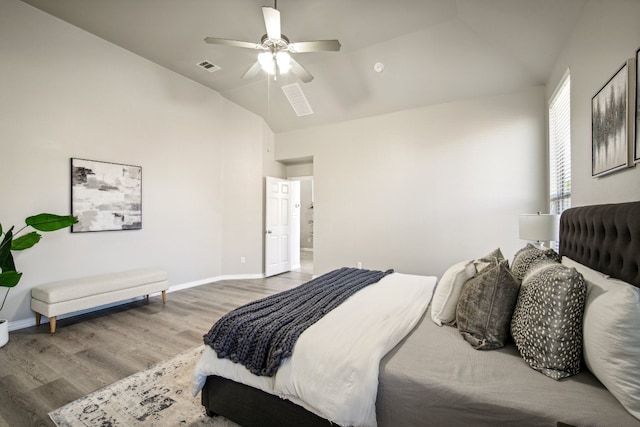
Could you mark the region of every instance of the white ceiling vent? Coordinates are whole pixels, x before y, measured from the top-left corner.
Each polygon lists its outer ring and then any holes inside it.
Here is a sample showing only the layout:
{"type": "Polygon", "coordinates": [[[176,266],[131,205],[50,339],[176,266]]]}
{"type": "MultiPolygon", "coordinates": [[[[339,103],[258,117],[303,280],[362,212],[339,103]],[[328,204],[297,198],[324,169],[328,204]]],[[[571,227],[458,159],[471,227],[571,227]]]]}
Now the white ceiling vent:
{"type": "Polygon", "coordinates": [[[298,116],[303,116],[313,114],[313,111],[306,98],[301,88],[298,83],[287,85],[281,87],[293,109],[298,116]]]}
{"type": "Polygon", "coordinates": [[[209,72],[213,72],[217,71],[221,69],[222,68],[208,61],[205,60],[200,62],[197,65],[202,68],[209,72]]]}

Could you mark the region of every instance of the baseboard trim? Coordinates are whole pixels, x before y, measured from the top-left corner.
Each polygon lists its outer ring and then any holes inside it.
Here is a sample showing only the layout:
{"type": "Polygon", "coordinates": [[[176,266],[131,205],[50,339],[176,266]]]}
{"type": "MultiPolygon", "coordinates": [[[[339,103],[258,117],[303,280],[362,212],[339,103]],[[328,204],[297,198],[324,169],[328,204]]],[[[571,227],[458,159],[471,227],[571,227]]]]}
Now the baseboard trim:
{"type": "MultiPolygon", "coordinates": [[[[260,279],[266,277],[261,273],[256,274],[224,275],[170,286],[167,291],[168,293],[225,280],[235,280],[260,279]]],[[[57,316],[58,320],[81,315],[133,302],[139,300],[146,298],[142,296],[140,297],[132,298],[104,305],[99,306],[89,309],[82,310],[57,316]]],[[[17,330],[35,326],[35,314],[33,318],[10,321],[8,324],[9,331],[17,330]]],[[[43,315],[41,324],[48,323],[48,319],[43,315]]],[[[150,295],[151,296],[161,295],[161,291],[150,295]]]]}

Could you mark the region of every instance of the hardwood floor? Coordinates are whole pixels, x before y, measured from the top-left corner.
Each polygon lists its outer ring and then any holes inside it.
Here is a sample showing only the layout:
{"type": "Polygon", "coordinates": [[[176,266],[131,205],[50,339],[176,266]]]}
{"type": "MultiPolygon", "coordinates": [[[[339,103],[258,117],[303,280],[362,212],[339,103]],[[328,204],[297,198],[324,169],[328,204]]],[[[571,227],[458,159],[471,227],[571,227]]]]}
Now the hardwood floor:
{"type": "Polygon", "coordinates": [[[0,426],[54,426],[47,414],[52,410],[181,352],[202,344],[202,337],[217,319],[230,310],[253,300],[291,288],[311,279],[311,274],[299,270],[265,279],[223,281],[169,293],[166,305],[162,304],[160,296],[150,298],[149,304],[141,300],[88,314],[60,320],[55,334],[51,335],[47,324],[10,332],[10,342],[0,349],[0,426]]]}

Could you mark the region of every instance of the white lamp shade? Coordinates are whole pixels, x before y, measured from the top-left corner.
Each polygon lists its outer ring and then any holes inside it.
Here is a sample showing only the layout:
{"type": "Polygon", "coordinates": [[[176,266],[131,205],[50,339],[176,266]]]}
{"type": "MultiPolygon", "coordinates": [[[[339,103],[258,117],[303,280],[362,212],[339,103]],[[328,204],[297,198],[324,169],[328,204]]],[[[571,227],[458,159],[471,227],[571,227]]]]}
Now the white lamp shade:
{"type": "Polygon", "coordinates": [[[557,241],[559,234],[559,215],[551,214],[521,214],[519,217],[519,238],[523,240],[544,241],[557,241]]]}

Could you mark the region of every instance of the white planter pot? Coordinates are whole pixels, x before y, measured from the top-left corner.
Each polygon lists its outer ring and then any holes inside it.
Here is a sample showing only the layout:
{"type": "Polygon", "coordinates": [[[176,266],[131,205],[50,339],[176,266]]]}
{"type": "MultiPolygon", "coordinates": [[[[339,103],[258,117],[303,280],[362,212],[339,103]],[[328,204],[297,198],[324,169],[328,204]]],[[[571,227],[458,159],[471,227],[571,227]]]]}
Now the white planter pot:
{"type": "Polygon", "coordinates": [[[0,348],[2,347],[8,342],[9,338],[8,321],[5,319],[0,319],[0,348]]]}

